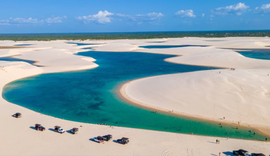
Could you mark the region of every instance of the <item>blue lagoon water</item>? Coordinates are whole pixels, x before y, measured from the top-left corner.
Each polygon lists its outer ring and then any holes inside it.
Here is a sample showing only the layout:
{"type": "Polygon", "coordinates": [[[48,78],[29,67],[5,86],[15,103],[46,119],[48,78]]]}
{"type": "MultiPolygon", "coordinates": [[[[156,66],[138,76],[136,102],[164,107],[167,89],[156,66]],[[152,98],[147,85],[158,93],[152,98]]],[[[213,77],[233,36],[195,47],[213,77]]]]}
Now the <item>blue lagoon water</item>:
{"type": "Polygon", "coordinates": [[[89,123],[94,123],[154,130],[181,133],[188,133],[192,132],[197,135],[206,135],[238,138],[245,139],[264,140],[264,136],[257,133],[254,135],[250,133],[248,129],[242,128],[236,129],[236,127],[225,125],[222,128],[219,124],[166,114],[160,112],[154,113],[150,110],[133,105],[121,98],[118,92],[119,87],[125,82],[139,78],[157,75],[215,69],[215,68],[168,63],[163,60],[169,57],[174,57],[171,55],[166,55],[143,53],[128,52],[126,53],[102,52],[88,51],[90,52],[79,53],[79,55],[92,57],[96,59],[99,67],[88,70],[62,73],[44,74],[26,78],[7,84],[4,89],[3,96],[8,101],[39,112],[68,120],[89,123]]]}
{"type": "Polygon", "coordinates": [[[80,43],[70,42],[66,42],[69,44],[76,44],[78,46],[91,45],[98,45],[98,42],[97,44],[93,43],[80,43]]]}
{"type": "Polygon", "coordinates": [[[172,48],[176,48],[185,47],[208,47],[208,45],[147,45],[145,46],[139,46],[140,48],[155,49],[172,48]]]}
{"type": "Polygon", "coordinates": [[[35,65],[36,61],[21,59],[12,57],[0,57],[0,61],[19,61],[28,63],[38,67],[42,67],[40,65],[36,65],[36,63],[35,65]]]}
{"type": "Polygon", "coordinates": [[[31,44],[17,44],[14,46],[29,46],[33,44],[31,44]]]}
{"type": "Polygon", "coordinates": [[[237,51],[237,52],[246,57],[253,58],[257,59],[270,60],[270,49],[255,49],[255,50],[239,51],[237,51]]]}

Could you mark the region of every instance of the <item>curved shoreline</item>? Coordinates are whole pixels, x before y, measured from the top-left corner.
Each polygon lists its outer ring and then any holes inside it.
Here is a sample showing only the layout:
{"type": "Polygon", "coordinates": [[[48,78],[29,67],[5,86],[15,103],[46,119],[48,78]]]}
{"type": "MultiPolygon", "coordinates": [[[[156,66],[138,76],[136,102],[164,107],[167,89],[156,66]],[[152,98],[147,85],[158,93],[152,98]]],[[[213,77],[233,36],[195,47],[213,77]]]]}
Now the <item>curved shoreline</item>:
{"type": "MultiPolygon", "coordinates": [[[[140,78],[142,79],[138,79],[127,82],[121,85],[118,91],[119,94],[122,99],[127,101],[130,103],[140,107],[155,111],[157,110],[165,114],[175,115],[176,116],[189,118],[201,121],[204,121],[214,123],[218,123],[216,124],[222,123],[231,126],[241,127],[255,131],[259,132],[264,135],[268,137],[270,137],[270,127],[258,126],[247,124],[238,124],[237,121],[231,121],[221,120],[199,116],[195,116],[188,114],[181,113],[174,110],[173,112],[170,110],[169,110],[162,108],[148,105],[141,102],[135,100],[128,96],[125,90],[129,83],[130,83],[137,80],[147,79],[145,78],[140,78]]],[[[146,77],[149,78],[155,77],[157,76],[153,76],[151,77],[146,77]]]]}
{"type": "MultiPolygon", "coordinates": [[[[31,110],[21,106],[6,101],[0,97],[0,101],[1,111],[0,115],[2,122],[0,126],[2,130],[0,136],[3,141],[0,145],[4,148],[0,151],[4,155],[37,155],[41,153],[44,155],[89,155],[90,152],[93,155],[116,155],[120,152],[124,155],[160,155],[165,153],[163,152],[171,152],[171,154],[190,155],[189,151],[192,151],[192,155],[211,155],[230,150],[243,148],[253,152],[262,152],[266,154],[270,154],[269,146],[269,142],[250,140],[235,139],[233,138],[227,139],[215,136],[191,135],[179,133],[172,133],[148,130],[120,127],[109,128],[109,126],[83,123],[57,118],[31,110]],[[89,141],[89,137],[97,136],[103,134],[112,134],[114,138],[120,138],[124,136],[129,137],[131,141],[130,144],[124,147],[120,145],[110,142],[101,145],[93,142],[89,141]],[[35,131],[29,127],[36,123],[40,123],[48,129],[55,125],[60,125],[67,130],[74,127],[80,127],[79,134],[75,136],[68,134],[60,135],[49,130],[42,132],[35,131]],[[22,113],[23,117],[19,119],[12,118],[10,115],[18,111],[22,113]],[[221,144],[216,146],[213,142],[217,139],[221,138],[221,144]],[[151,145],[143,140],[152,140],[151,145]]],[[[40,74],[38,71],[32,71],[28,69],[17,68],[13,68],[16,75],[8,77],[2,82],[8,83],[20,79],[40,74]],[[5,80],[11,80],[8,82],[5,80]]],[[[0,93],[2,93],[4,86],[0,83],[1,88],[0,93]]],[[[85,69],[76,69],[80,71],[85,69]]],[[[21,65],[24,63],[17,63],[21,65]]]]}
{"type": "MultiPolygon", "coordinates": [[[[175,112],[173,113],[165,109],[147,106],[144,104],[131,99],[125,92],[124,90],[128,83],[133,82],[131,81],[130,81],[122,85],[121,86],[119,90],[118,89],[119,95],[124,99],[122,100],[127,100],[128,102],[141,107],[144,108],[152,110],[153,109],[158,110],[164,113],[165,114],[183,117],[194,119],[201,121],[205,121],[213,123],[221,123],[232,126],[235,126],[247,128],[253,130],[260,131],[260,130],[253,128],[247,125],[248,126],[241,125],[241,126],[236,124],[238,123],[233,123],[229,121],[215,120],[201,117],[192,116],[187,114],[179,113],[175,112]]],[[[17,104],[11,103],[13,104],[29,110],[30,111],[32,111],[36,113],[40,113],[47,116],[53,117],[58,119],[63,120],[69,121],[77,123],[81,123],[82,122],[71,121],[73,120],[68,120],[56,117],[41,113],[42,112],[35,111],[31,109],[21,106],[17,104]]],[[[31,75],[19,78],[6,83],[7,84],[17,80],[25,78],[34,76],[40,74],[34,74],[36,75],[31,75]]],[[[270,137],[270,135],[265,133],[260,133],[262,134],[270,137]]],[[[208,136],[213,137],[215,136],[207,135],[199,135],[202,136],[208,136]]],[[[152,76],[152,77],[163,76],[165,75],[158,75],[156,76],[152,76]]],[[[67,71],[60,71],[57,73],[65,72],[69,72],[67,71]]],[[[151,77],[145,77],[140,79],[146,79],[151,77]]],[[[2,89],[3,90],[5,86],[5,84],[2,89]]],[[[185,133],[180,133],[183,134],[188,135],[185,133]]],[[[84,70],[89,70],[87,69],[81,69],[84,70]]],[[[245,140],[250,140],[248,139],[242,139],[245,140]]],[[[46,74],[44,73],[39,73],[42,74],[46,74]]],[[[239,138],[234,138],[237,139],[241,139],[239,138]]],[[[257,140],[252,140],[255,141],[259,141],[257,140]]],[[[176,73],[174,74],[178,74],[180,73],[176,73]]],[[[75,71],[79,71],[79,68],[78,70],[75,71]]],[[[132,80],[135,81],[137,80],[132,80]]],[[[222,136],[217,136],[220,137],[222,136]]],[[[84,121],[83,123],[85,123],[84,121]]],[[[135,127],[134,129],[136,129],[135,127]]],[[[195,133],[194,135],[196,135],[195,133]]]]}

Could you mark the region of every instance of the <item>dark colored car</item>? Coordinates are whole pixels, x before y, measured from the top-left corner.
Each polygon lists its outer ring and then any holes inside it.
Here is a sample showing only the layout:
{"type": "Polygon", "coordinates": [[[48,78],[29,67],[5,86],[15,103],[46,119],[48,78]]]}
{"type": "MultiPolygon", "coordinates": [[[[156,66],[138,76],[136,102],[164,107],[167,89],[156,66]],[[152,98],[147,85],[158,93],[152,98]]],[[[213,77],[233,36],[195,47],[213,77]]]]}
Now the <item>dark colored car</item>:
{"type": "Polygon", "coordinates": [[[248,151],[241,149],[237,150],[234,150],[233,153],[234,155],[243,156],[248,156],[248,151]]]}
{"type": "Polygon", "coordinates": [[[106,141],[108,141],[112,139],[112,135],[108,134],[108,135],[103,136],[103,140],[106,141]]]}
{"type": "Polygon", "coordinates": [[[78,128],[74,128],[69,131],[73,134],[78,134],[79,129],[78,128]]]}
{"type": "Polygon", "coordinates": [[[100,143],[104,142],[104,141],[103,137],[99,136],[98,137],[94,137],[93,140],[94,141],[98,143],[100,143]]]}
{"type": "Polygon", "coordinates": [[[16,114],[12,115],[13,117],[18,118],[22,117],[21,113],[14,113],[16,114]]]}
{"type": "Polygon", "coordinates": [[[46,128],[40,125],[42,124],[36,124],[35,127],[36,130],[40,131],[44,131],[45,129],[46,128]]]}
{"type": "Polygon", "coordinates": [[[129,143],[129,139],[125,137],[122,138],[117,140],[117,142],[121,144],[125,144],[129,143]]]}

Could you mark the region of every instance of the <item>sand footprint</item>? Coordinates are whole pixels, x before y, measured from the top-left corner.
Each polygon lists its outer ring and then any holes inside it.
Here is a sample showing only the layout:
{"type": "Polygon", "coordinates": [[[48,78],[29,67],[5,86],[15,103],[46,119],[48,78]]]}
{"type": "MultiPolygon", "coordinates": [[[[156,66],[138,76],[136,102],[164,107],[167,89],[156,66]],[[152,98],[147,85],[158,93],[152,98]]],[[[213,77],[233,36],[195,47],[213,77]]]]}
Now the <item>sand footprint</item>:
{"type": "Polygon", "coordinates": [[[45,131],[41,132],[39,132],[39,138],[42,140],[49,142],[55,142],[56,138],[54,137],[50,134],[45,131]]]}
{"type": "Polygon", "coordinates": [[[174,155],[177,153],[173,151],[175,150],[171,149],[165,149],[167,150],[163,151],[161,155],[163,156],[167,156],[174,155]]]}

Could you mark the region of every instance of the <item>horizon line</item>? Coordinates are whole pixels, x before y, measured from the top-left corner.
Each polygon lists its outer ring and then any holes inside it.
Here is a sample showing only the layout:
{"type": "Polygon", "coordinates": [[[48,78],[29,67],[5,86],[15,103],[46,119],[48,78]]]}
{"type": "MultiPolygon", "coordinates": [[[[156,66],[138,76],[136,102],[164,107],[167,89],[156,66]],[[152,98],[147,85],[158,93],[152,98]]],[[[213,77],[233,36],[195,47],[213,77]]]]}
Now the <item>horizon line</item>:
{"type": "Polygon", "coordinates": [[[0,33],[0,35],[21,35],[40,34],[116,34],[133,33],[181,33],[204,32],[240,32],[261,31],[270,31],[270,29],[255,30],[255,29],[253,30],[204,30],[188,31],[142,31],[126,32],[62,32],[57,33],[53,32],[49,33],[0,33]]]}

